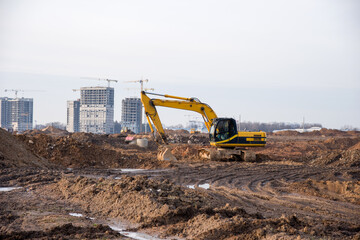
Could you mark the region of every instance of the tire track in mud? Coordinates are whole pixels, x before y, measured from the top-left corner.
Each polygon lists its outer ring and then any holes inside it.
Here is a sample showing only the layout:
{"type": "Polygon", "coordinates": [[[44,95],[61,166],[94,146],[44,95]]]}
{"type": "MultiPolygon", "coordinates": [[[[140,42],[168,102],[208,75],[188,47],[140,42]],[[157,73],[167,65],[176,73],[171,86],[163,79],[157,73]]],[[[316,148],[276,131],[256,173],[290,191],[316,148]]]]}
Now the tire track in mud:
{"type": "Polygon", "coordinates": [[[221,199],[225,203],[229,203],[243,208],[250,213],[260,212],[264,217],[279,217],[283,215],[289,215],[293,214],[317,220],[327,220],[339,222],[344,222],[360,224],[359,216],[360,212],[360,206],[351,202],[341,201],[335,201],[331,198],[314,196],[295,191],[289,187],[293,183],[306,181],[307,179],[324,180],[341,181],[348,170],[344,170],[343,174],[340,175],[335,172],[341,172],[341,169],[311,167],[303,165],[263,164],[241,163],[226,163],[220,164],[216,167],[209,165],[186,167],[179,168],[167,176],[162,176],[170,178],[183,186],[191,184],[196,185],[207,183],[211,186],[209,190],[205,190],[217,199],[221,199]],[[181,176],[177,178],[174,176],[181,176]]]}

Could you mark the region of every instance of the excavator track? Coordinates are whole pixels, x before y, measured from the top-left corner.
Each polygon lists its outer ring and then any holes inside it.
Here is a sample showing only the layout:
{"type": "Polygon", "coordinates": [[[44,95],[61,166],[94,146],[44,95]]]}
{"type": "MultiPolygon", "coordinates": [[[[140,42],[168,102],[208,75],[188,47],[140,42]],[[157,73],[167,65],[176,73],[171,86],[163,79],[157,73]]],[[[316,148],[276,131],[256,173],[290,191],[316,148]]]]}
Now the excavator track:
{"type": "Polygon", "coordinates": [[[250,151],[233,149],[229,150],[230,149],[224,149],[218,148],[220,149],[208,148],[203,148],[199,150],[198,151],[198,155],[201,159],[205,160],[216,161],[239,161],[254,162],[258,159],[255,153],[250,151]]]}

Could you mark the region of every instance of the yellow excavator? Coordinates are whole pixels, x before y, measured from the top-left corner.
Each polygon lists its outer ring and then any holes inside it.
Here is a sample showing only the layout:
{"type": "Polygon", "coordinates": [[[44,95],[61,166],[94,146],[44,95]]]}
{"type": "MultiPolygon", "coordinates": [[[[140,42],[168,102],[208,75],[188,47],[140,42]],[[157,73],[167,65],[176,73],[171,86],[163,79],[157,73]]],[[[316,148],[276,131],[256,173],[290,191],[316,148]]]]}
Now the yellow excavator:
{"type": "Polygon", "coordinates": [[[151,93],[143,91],[141,93],[141,99],[152,134],[154,133],[152,122],[165,146],[160,151],[158,154],[158,160],[177,160],[171,153],[171,150],[168,146],[168,141],[157,111],[155,106],[160,106],[197,112],[202,115],[205,125],[209,132],[210,142],[211,145],[216,147],[216,149],[210,148],[204,148],[199,151],[199,155],[202,159],[219,160],[227,160],[231,159],[236,160],[253,161],[257,159],[255,154],[244,150],[250,147],[264,147],[266,143],[266,133],[261,131],[257,132],[237,132],[236,121],[232,118],[218,118],[215,112],[210,106],[196,98],[187,98],[163,94],[151,93]],[[152,95],[174,99],[176,100],[159,99],[155,98],[150,99],[148,95],[152,95]]]}

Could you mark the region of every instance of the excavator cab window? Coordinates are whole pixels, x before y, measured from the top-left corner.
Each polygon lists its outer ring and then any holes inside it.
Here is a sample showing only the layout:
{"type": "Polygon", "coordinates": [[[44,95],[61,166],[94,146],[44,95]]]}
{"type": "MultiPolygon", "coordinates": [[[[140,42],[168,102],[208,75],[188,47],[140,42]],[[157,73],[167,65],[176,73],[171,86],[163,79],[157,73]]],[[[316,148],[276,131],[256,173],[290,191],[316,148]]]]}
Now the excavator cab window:
{"type": "Polygon", "coordinates": [[[222,141],[228,139],[236,134],[237,134],[236,123],[234,119],[217,119],[211,128],[210,133],[210,141],[216,141],[214,142],[222,141]]]}

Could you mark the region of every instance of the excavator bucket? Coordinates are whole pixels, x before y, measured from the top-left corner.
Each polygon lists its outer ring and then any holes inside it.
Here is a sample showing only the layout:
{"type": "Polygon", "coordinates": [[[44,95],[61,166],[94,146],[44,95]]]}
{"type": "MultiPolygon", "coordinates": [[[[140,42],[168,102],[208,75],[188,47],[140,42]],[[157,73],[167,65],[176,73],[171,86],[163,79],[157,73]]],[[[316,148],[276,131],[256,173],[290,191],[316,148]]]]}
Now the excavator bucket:
{"type": "Polygon", "coordinates": [[[169,147],[164,147],[160,148],[157,155],[157,159],[160,160],[171,161],[175,161],[177,160],[175,156],[171,153],[171,148],[169,147]]]}
{"type": "Polygon", "coordinates": [[[215,149],[207,149],[203,148],[203,149],[198,150],[198,157],[199,155],[200,159],[207,160],[215,161],[220,160],[221,157],[219,151],[215,149]]]}

